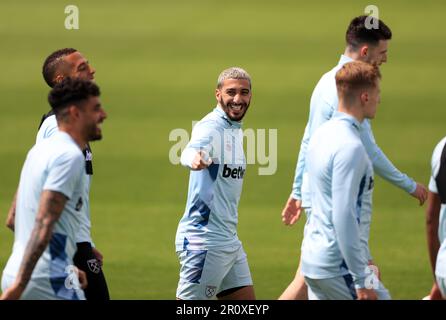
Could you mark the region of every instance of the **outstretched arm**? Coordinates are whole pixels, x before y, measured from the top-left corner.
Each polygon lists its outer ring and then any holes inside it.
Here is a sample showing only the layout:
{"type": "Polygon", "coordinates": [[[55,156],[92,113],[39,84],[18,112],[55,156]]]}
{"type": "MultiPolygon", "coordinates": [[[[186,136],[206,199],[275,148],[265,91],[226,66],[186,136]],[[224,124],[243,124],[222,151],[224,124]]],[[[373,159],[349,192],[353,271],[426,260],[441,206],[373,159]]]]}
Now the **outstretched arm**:
{"type": "Polygon", "coordinates": [[[366,150],[373,164],[374,169],[377,174],[394,185],[404,190],[420,201],[421,206],[427,198],[427,191],[426,187],[419,183],[417,183],[412,179],[398,170],[382,151],[376,143],[372,132],[370,122],[366,120],[362,123],[361,139],[366,150]]]}
{"type": "MultiPolygon", "coordinates": [[[[220,145],[221,136],[218,131],[217,131],[207,124],[197,123],[193,130],[191,139],[184,150],[181,155],[181,164],[193,170],[201,170],[207,168],[212,162],[211,156],[213,155],[214,144],[220,145]]],[[[217,146],[217,153],[222,151],[217,146]]]]}
{"type": "Polygon", "coordinates": [[[39,259],[46,248],[51,238],[53,229],[55,224],[59,218],[65,205],[67,198],[61,193],[52,191],[44,190],[41,195],[39,211],[36,218],[34,227],[27,245],[23,259],[20,267],[19,272],[13,285],[5,291],[1,297],[1,299],[19,299],[26,287],[31,277],[33,271],[39,259]]]}

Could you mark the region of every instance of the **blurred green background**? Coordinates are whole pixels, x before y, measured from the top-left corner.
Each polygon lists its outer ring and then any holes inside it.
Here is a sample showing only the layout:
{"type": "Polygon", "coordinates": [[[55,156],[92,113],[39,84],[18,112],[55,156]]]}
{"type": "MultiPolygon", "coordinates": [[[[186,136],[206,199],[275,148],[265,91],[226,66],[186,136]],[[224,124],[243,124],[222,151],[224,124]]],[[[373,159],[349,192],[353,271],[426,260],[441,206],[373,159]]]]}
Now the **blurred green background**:
{"type": "MultiPolygon", "coordinates": [[[[49,53],[62,47],[75,47],[83,53],[97,70],[96,79],[102,90],[102,100],[109,117],[103,126],[104,140],[93,145],[95,173],[91,192],[93,237],[98,249],[105,255],[104,267],[112,299],[174,299],[179,269],[174,246],[175,229],[184,209],[187,194],[188,170],[169,162],[168,153],[173,143],[168,140],[169,132],[176,128],[191,129],[191,120],[198,120],[215,106],[214,90],[218,74],[225,68],[236,65],[247,69],[253,77],[253,100],[244,124],[244,128],[274,128],[278,130],[278,170],[273,176],[258,176],[257,165],[248,166],[239,212],[239,234],[248,255],[257,297],[261,299],[276,299],[293,278],[299,259],[303,220],[292,227],[282,226],[280,214],[290,192],[301,138],[307,121],[310,95],[320,76],[335,65],[344,49],[344,34],[350,19],[363,13],[368,4],[378,5],[380,17],[392,28],[394,36],[389,46],[388,63],[383,66],[382,100],[373,128],[378,144],[399,169],[421,182],[428,184],[432,149],[445,134],[444,71],[446,64],[446,29],[441,21],[446,11],[445,1],[254,1],[175,0],[165,1],[22,1],[2,0],[0,4],[0,224],[0,266],[2,270],[11,252],[13,234],[3,226],[26,153],[33,144],[41,115],[49,109],[45,98],[49,90],[41,75],[41,65],[49,53]],[[80,30],[66,30],[64,7],[69,4],[78,5],[80,12],[80,30]]],[[[419,299],[428,294],[432,281],[425,238],[424,211],[413,198],[378,177],[374,197],[374,215],[371,232],[371,249],[376,263],[380,266],[384,283],[395,299],[419,299]]]]}

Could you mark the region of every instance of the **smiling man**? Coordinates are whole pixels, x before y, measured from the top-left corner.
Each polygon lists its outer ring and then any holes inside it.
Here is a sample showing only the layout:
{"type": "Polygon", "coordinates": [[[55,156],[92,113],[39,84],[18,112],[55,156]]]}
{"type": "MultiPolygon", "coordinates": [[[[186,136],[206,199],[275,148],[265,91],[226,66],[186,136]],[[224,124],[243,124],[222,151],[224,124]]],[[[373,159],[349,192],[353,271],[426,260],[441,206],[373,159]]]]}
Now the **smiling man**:
{"type": "Polygon", "coordinates": [[[246,165],[243,147],[243,134],[241,128],[241,122],[249,107],[251,99],[251,78],[245,70],[235,67],[224,70],[219,76],[216,91],[217,107],[196,124],[193,130],[191,139],[181,156],[181,163],[191,169],[186,210],[179,224],[176,236],[176,250],[181,265],[179,281],[176,296],[180,300],[233,299],[251,300],[255,298],[253,285],[246,254],[237,235],[238,207],[246,165]]]}

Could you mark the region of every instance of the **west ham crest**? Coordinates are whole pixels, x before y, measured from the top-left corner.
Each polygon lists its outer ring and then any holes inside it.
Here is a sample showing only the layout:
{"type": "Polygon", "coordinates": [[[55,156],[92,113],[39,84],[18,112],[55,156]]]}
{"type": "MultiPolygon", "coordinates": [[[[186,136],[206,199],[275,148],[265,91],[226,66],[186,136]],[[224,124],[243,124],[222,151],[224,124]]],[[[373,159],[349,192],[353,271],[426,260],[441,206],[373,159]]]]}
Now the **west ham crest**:
{"type": "Polygon", "coordinates": [[[98,259],[89,259],[91,260],[87,260],[87,265],[91,272],[98,274],[100,272],[101,268],[97,260],[98,259]]]}
{"type": "Polygon", "coordinates": [[[216,286],[206,286],[205,293],[208,298],[209,298],[213,297],[216,293],[216,286]]]}

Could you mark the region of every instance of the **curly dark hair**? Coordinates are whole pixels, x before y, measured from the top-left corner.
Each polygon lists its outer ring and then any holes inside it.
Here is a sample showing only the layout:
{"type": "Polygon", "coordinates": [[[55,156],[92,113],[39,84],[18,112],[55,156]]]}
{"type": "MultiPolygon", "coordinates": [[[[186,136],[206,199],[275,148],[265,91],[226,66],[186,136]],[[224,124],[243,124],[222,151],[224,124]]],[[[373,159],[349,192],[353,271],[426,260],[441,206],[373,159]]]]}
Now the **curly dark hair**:
{"type": "Polygon", "coordinates": [[[64,109],[70,105],[75,105],[79,106],[81,102],[86,100],[90,97],[100,96],[100,90],[98,86],[93,82],[88,80],[77,79],[73,79],[68,77],[62,80],[61,82],[56,84],[49,93],[48,98],[49,104],[51,105],[52,109],[56,115],[56,117],[63,112],[64,109]]]}
{"type": "Polygon", "coordinates": [[[377,45],[380,40],[390,40],[392,37],[392,33],[390,29],[382,20],[378,20],[379,29],[367,28],[365,22],[368,16],[363,15],[355,18],[351,21],[346,32],[346,39],[347,45],[354,49],[358,49],[361,44],[366,44],[377,45]]]}
{"type": "Polygon", "coordinates": [[[78,51],[73,48],[64,48],[56,51],[50,54],[46,59],[43,65],[42,72],[45,81],[50,87],[54,87],[55,83],[54,82],[54,78],[55,74],[58,69],[64,62],[63,58],[66,56],[78,51]]]}

